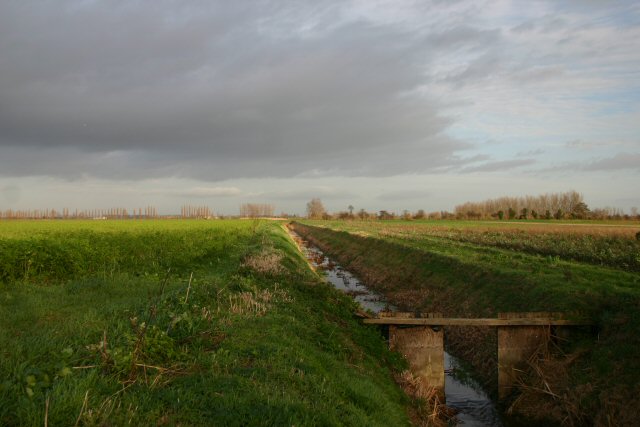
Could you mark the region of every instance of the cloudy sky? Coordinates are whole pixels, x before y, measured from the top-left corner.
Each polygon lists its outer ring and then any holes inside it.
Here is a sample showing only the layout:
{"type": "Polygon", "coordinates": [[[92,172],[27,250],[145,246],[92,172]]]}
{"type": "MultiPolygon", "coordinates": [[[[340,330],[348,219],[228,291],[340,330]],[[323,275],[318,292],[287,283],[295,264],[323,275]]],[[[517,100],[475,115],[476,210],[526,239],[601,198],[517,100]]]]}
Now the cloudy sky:
{"type": "Polygon", "coordinates": [[[91,208],[157,206],[162,213],[178,212],[182,204],[206,205],[221,213],[236,214],[241,202],[275,203],[277,212],[303,213],[308,199],[319,196],[330,211],[345,210],[349,205],[370,210],[451,210],[457,203],[494,197],[574,190],[582,192],[591,207],[640,207],[640,3],[593,1],[341,1],[182,1],[0,0],[0,208],[91,208]]]}

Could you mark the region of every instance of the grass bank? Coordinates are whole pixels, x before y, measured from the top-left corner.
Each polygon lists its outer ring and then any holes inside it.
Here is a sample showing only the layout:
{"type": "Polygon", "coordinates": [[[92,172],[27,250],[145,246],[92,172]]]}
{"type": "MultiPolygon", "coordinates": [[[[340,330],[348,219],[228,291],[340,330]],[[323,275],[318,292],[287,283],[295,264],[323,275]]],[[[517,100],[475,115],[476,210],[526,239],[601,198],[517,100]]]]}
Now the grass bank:
{"type": "Polygon", "coordinates": [[[409,425],[408,400],[393,382],[391,367],[403,364],[387,350],[380,336],[353,318],[353,302],[318,278],[307,265],[278,223],[242,221],[34,222],[0,222],[0,425],[9,426],[81,425],[409,425]]]}
{"type": "MultiPolygon", "coordinates": [[[[437,311],[450,316],[495,316],[498,312],[521,311],[578,311],[591,317],[597,323],[594,334],[586,332],[561,345],[563,366],[548,364],[548,385],[553,388],[547,396],[532,389],[526,399],[519,399],[520,410],[531,417],[543,413],[566,423],[605,425],[634,425],[636,412],[640,408],[639,391],[640,341],[636,332],[640,329],[640,275],[632,269],[576,261],[573,256],[550,255],[503,247],[473,238],[465,239],[454,233],[450,236],[426,232],[398,232],[393,224],[385,227],[383,222],[353,222],[317,222],[295,225],[296,231],[314,243],[349,270],[358,274],[367,285],[384,296],[391,303],[404,310],[437,311]],[[538,414],[528,413],[532,406],[536,406],[538,414]]],[[[448,332],[454,352],[471,362],[491,384],[495,384],[495,331],[459,328],[448,332]]]]}

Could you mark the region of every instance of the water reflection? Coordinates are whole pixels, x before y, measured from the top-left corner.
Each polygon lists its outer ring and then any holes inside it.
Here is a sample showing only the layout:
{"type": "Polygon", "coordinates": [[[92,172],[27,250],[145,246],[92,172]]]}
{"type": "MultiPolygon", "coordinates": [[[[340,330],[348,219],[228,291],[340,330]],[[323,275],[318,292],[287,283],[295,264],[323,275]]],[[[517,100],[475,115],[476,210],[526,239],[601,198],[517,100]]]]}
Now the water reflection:
{"type": "Polygon", "coordinates": [[[470,378],[468,374],[457,359],[453,356],[445,352],[445,396],[447,405],[460,411],[456,416],[460,425],[468,427],[501,426],[502,425],[495,406],[487,394],[477,382],[470,378]]]}

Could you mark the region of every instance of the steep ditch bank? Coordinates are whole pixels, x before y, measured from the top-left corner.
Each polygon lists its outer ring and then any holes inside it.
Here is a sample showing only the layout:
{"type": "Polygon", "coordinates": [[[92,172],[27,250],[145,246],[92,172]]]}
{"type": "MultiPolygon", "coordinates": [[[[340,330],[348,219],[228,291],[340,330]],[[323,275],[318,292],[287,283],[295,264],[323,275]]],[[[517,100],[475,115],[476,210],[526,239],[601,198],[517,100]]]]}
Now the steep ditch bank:
{"type": "MultiPolygon", "coordinates": [[[[294,223],[292,226],[297,233],[358,275],[367,286],[384,296],[385,300],[402,311],[436,311],[452,316],[490,316],[490,312],[486,310],[470,310],[471,304],[467,304],[451,291],[441,279],[425,267],[430,264],[423,254],[402,249],[379,240],[350,235],[321,228],[294,223]],[[430,281],[429,285],[425,285],[425,276],[430,281]]],[[[456,354],[469,362],[480,374],[486,385],[492,384],[497,372],[494,350],[496,341],[495,334],[485,328],[447,328],[448,344],[456,354]],[[468,345],[455,345],[459,342],[468,345]],[[471,341],[474,345],[468,346],[471,341]]]]}
{"type": "MultiPolygon", "coordinates": [[[[638,322],[637,312],[640,307],[637,299],[628,298],[624,291],[613,287],[604,294],[591,290],[575,295],[550,292],[536,276],[503,268],[482,268],[458,259],[392,242],[304,224],[296,223],[292,226],[300,234],[362,279],[368,287],[384,296],[385,300],[402,310],[427,312],[438,311],[448,316],[478,317],[495,315],[501,311],[554,311],[583,310],[593,315],[599,325],[597,338],[586,333],[582,341],[562,344],[564,355],[560,360],[541,357],[535,369],[542,373],[527,378],[528,386],[516,402],[515,409],[529,418],[540,419],[542,414],[567,425],[634,425],[638,401],[637,364],[640,347],[634,327],[638,322]],[[555,396],[543,393],[545,384],[551,387],[555,396]]],[[[447,329],[449,350],[469,362],[488,384],[495,384],[495,330],[476,328],[447,329]]],[[[581,272],[567,269],[567,281],[581,272]]]]}

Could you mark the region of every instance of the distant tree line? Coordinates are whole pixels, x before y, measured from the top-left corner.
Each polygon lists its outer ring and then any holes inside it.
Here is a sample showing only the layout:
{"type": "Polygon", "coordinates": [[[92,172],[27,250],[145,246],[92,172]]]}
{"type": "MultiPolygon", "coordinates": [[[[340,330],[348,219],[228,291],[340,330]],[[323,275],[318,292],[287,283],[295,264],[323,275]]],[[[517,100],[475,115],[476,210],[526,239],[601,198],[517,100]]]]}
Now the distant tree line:
{"type": "Polygon", "coordinates": [[[588,219],[591,212],[584,201],[583,195],[575,191],[569,191],[562,193],[549,193],[537,196],[503,197],[495,199],[490,199],[480,202],[469,202],[456,206],[454,211],[457,218],[464,219],[565,219],[588,219]]]}
{"type": "Polygon", "coordinates": [[[150,206],[144,208],[134,209],[132,215],[124,208],[90,209],[80,210],[76,209],[73,211],[67,208],[61,210],[49,209],[16,210],[8,209],[0,212],[0,219],[117,219],[158,218],[157,208],[150,206]]]}
{"type": "Polygon", "coordinates": [[[522,219],[633,219],[640,220],[637,207],[631,208],[630,215],[624,213],[621,209],[608,207],[590,210],[584,200],[583,195],[575,191],[560,193],[552,193],[536,196],[504,197],[477,202],[468,202],[455,207],[454,212],[450,212],[445,210],[430,212],[421,209],[415,212],[404,210],[400,214],[386,210],[381,210],[377,212],[369,212],[364,209],[356,210],[351,204],[346,211],[340,211],[332,214],[327,212],[319,198],[315,198],[307,203],[307,217],[311,219],[371,220],[389,220],[398,219],[411,220],[428,219],[432,220],[473,219],[495,219],[499,220],[522,219]]]}
{"type": "Polygon", "coordinates": [[[240,210],[240,217],[250,218],[273,217],[275,208],[274,209],[274,205],[268,204],[250,203],[246,203],[241,205],[240,210]]]}
{"type": "MultiPolygon", "coordinates": [[[[71,210],[65,207],[61,210],[51,209],[41,209],[19,210],[10,209],[0,210],[0,219],[61,219],[65,220],[78,219],[156,219],[161,218],[158,212],[157,208],[153,206],[145,206],[147,207],[135,208],[130,211],[124,208],[88,209],[79,209],[71,210]]],[[[215,216],[210,208],[205,206],[200,206],[184,205],[181,209],[181,216],[164,215],[162,218],[207,218],[215,216]]]]}
{"type": "Polygon", "coordinates": [[[342,211],[332,214],[324,213],[323,219],[373,220],[390,220],[399,219],[410,220],[429,219],[433,220],[446,219],[454,219],[457,217],[453,213],[446,211],[436,211],[427,213],[422,209],[415,212],[404,210],[400,213],[386,210],[382,210],[375,212],[369,212],[364,209],[361,209],[354,213],[351,213],[347,211],[342,211]]]}
{"type": "Polygon", "coordinates": [[[322,202],[319,198],[314,198],[307,203],[307,218],[312,219],[321,219],[366,220],[380,220],[403,219],[455,219],[455,214],[445,211],[440,211],[428,213],[421,209],[414,213],[405,210],[399,215],[394,212],[383,210],[376,212],[369,212],[364,209],[360,209],[356,211],[353,205],[349,205],[346,211],[340,211],[332,214],[327,212],[322,202]]]}

